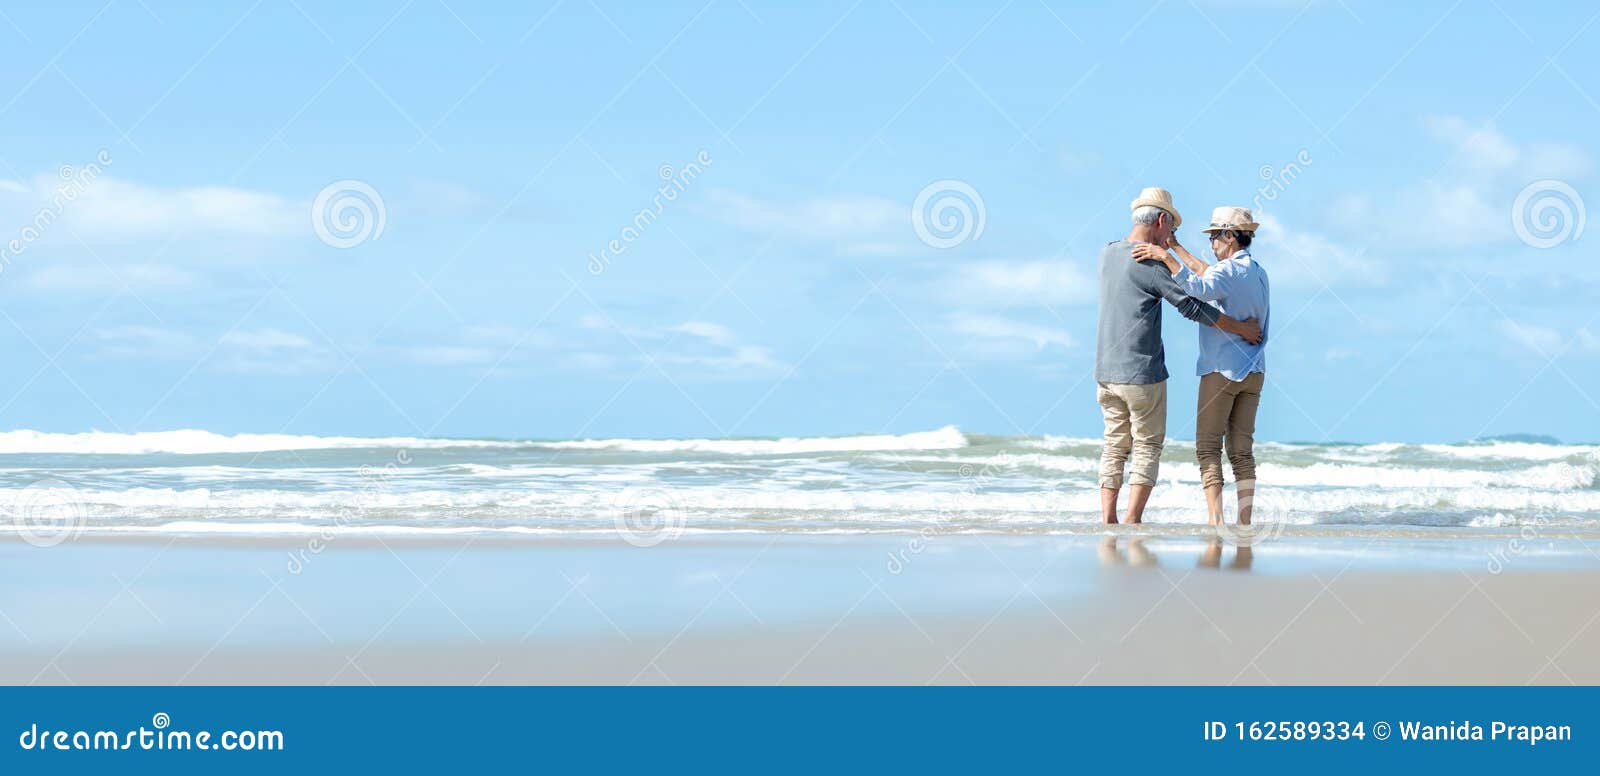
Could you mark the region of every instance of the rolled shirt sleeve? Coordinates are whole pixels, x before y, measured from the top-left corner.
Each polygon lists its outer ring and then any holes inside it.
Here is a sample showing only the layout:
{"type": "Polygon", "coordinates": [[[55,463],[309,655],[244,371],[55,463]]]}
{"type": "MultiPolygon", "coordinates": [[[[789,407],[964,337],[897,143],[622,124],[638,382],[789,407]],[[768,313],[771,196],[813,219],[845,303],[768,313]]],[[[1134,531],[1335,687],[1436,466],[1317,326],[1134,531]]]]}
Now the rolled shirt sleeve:
{"type": "Polygon", "coordinates": [[[1203,301],[1220,301],[1228,296],[1235,274],[1224,264],[1219,263],[1210,267],[1205,273],[1197,275],[1185,267],[1181,267],[1179,273],[1172,276],[1176,284],[1187,294],[1203,301]]]}

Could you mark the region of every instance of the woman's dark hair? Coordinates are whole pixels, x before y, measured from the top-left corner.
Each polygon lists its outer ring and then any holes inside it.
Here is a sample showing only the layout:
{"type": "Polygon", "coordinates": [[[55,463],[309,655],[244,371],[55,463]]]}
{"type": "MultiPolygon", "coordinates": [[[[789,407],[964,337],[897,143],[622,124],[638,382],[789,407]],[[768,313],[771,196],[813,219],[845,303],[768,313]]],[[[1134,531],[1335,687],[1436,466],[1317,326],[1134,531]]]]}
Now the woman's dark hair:
{"type": "Polygon", "coordinates": [[[1248,248],[1251,244],[1253,237],[1253,233],[1246,231],[1241,231],[1235,230],[1233,234],[1238,244],[1242,248],[1248,248]]]}

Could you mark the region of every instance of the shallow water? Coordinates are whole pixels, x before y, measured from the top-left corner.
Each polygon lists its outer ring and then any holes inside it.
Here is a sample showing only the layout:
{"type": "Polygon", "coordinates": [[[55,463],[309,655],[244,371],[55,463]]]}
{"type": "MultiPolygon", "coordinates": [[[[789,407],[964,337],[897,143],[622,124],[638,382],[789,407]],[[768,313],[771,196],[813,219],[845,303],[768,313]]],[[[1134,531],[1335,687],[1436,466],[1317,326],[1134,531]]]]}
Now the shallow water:
{"type": "MultiPolygon", "coordinates": [[[[206,432],[52,434],[24,431],[0,433],[0,529],[48,542],[65,533],[137,532],[246,534],[494,532],[508,534],[616,533],[642,544],[688,532],[872,533],[1071,533],[1093,530],[1098,520],[1097,440],[1059,437],[1005,437],[970,434],[949,427],[913,434],[785,439],[516,441],[210,434],[206,432]]],[[[1527,442],[1451,444],[1258,444],[1257,520],[1287,533],[1600,534],[1600,447],[1527,442]]],[[[1146,519],[1153,528],[1198,525],[1204,518],[1191,442],[1170,441],[1146,519]]]]}

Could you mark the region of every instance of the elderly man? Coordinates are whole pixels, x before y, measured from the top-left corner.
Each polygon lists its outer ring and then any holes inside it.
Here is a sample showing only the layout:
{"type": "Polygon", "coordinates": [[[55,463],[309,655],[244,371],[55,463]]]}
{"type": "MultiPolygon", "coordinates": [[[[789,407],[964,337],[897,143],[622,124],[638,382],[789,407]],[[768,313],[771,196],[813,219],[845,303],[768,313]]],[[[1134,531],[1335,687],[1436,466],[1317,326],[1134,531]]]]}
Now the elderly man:
{"type": "Polygon", "coordinates": [[[1253,321],[1240,321],[1223,315],[1215,308],[1186,294],[1163,265],[1133,260],[1133,248],[1140,243],[1166,247],[1182,220],[1168,191],[1158,188],[1145,188],[1131,204],[1133,226],[1127,238],[1110,243],[1102,251],[1100,267],[1100,305],[1096,367],[1097,397],[1104,416],[1105,437],[1099,476],[1103,522],[1115,525],[1125,466],[1131,455],[1130,495],[1125,522],[1139,524],[1159,471],[1159,460],[1165,441],[1167,372],[1161,330],[1163,300],[1173,305],[1185,318],[1235,334],[1252,343],[1260,341],[1261,331],[1253,321]]]}

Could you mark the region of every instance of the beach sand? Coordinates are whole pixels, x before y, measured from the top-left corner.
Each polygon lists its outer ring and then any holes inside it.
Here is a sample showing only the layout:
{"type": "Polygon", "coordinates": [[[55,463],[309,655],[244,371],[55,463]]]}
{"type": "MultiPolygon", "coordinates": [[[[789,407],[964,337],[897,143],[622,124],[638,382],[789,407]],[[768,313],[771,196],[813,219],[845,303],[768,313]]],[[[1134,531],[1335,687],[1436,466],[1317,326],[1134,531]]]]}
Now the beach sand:
{"type": "Polygon", "coordinates": [[[304,539],[106,538],[87,536],[50,548],[0,540],[0,681],[16,684],[813,683],[1370,684],[1590,684],[1600,682],[1600,561],[1584,539],[1439,536],[1280,537],[1249,550],[1149,529],[1140,539],[1124,530],[1117,535],[810,535],[684,536],[646,548],[612,538],[428,539],[336,537],[314,552],[304,539]]]}

